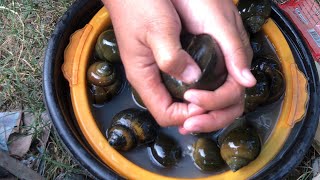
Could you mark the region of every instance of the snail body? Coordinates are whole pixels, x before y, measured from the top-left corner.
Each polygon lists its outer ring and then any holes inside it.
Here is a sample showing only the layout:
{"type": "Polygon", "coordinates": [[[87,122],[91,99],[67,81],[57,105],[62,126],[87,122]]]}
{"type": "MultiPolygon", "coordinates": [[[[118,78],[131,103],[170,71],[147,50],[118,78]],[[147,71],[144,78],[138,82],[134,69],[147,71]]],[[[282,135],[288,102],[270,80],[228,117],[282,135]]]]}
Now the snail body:
{"type": "Polygon", "coordinates": [[[131,108],[121,111],[114,116],[112,120],[111,126],[108,130],[107,134],[107,138],[110,145],[114,147],[115,149],[123,151],[127,151],[139,145],[145,144],[154,141],[157,135],[158,126],[151,114],[148,111],[131,108]]]}
{"type": "Polygon", "coordinates": [[[239,0],[237,7],[238,9],[244,25],[245,27],[249,33],[254,33],[258,32],[269,17],[271,12],[271,4],[269,0],[239,0]]]}
{"type": "Polygon", "coordinates": [[[161,166],[166,167],[171,167],[177,164],[180,159],[181,159],[182,155],[182,150],[178,143],[171,137],[163,133],[160,133],[157,137],[155,141],[151,146],[150,148],[153,159],[157,161],[161,166]]]}
{"type": "Polygon", "coordinates": [[[234,172],[250,163],[252,161],[259,155],[261,148],[261,142],[259,137],[257,133],[254,129],[247,127],[238,127],[229,132],[223,140],[220,149],[221,155],[224,160],[230,168],[234,172]]]}
{"type": "Polygon", "coordinates": [[[220,170],[221,167],[225,164],[220,154],[220,150],[216,143],[211,139],[207,137],[201,137],[193,144],[193,148],[194,148],[192,155],[195,164],[199,169],[203,171],[207,171],[220,170]]]}
{"type": "Polygon", "coordinates": [[[101,104],[108,101],[109,100],[114,96],[118,94],[122,86],[122,82],[120,74],[119,75],[113,65],[104,61],[100,61],[93,63],[88,69],[87,74],[87,78],[89,85],[89,90],[91,93],[94,105],[95,104],[101,104]]]}
{"type": "Polygon", "coordinates": [[[95,47],[95,51],[98,57],[103,60],[108,61],[112,63],[120,63],[121,61],[117,43],[114,31],[112,28],[101,33],[98,38],[95,47]]]}
{"type": "Polygon", "coordinates": [[[182,47],[185,47],[185,49],[196,62],[200,68],[202,72],[201,76],[198,81],[190,84],[186,84],[165,73],[161,73],[163,81],[170,94],[175,98],[182,100],[184,92],[190,89],[214,90],[220,86],[224,83],[227,76],[227,71],[225,66],[224,59],[223,55],[216,41],[211,38],[209,34],[192,35],[188,34],[181,37],[182,47]]]}

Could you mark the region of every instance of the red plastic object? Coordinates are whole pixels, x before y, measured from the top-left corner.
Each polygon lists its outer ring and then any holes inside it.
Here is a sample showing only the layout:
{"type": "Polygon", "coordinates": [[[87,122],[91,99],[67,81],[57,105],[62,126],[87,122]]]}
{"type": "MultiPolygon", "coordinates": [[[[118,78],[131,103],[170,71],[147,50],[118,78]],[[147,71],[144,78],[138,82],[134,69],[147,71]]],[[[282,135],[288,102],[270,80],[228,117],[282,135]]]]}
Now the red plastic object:
{"type": "Polygon", "coordinates": [[[316,61],[320,62],[320,8],[319,1],[313,0],[280,0],[276,1],[276,2],[281,9],[290,17],[294,24],[295,24],[306,40],[313,56],[316,61]]]}

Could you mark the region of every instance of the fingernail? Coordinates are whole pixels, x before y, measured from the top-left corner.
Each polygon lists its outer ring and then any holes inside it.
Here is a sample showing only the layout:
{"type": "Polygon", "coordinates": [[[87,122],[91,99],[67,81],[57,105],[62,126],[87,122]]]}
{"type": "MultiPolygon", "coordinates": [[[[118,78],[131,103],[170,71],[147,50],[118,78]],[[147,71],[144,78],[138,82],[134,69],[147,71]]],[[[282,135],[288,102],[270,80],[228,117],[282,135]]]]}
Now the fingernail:
{"type": "Polygon", "coordinates": [[[200,127],[196,126],[193,122],[189,120],[190,121],[186,120],[184,123],[183,127],[186,131],[193,132],[199,132],[201,130],[200,127]]]}
{"type": "Polygon", "coordinates": [[[255,78],[249,69],[246,69],[242,70],[241,74],[244,79],[247,80],[248,84],[248,85],[252,86],[256,83],[256,79],[255,78]]]}
{"type": "Polygon", "coordinates": [[[179,133],[182,135],[186,135],[191,133],[189,132],[185,129],[183,127],[179,127],[179,133]]]}
{"type": "Polygon", "coordinates": [[[189,91],[188,91],[184,93],[184,98],[185,100],[194,104],[198,104],[199,100],[195,97],[193,93],[189,91]]]}
{"type": "Polygon", "coordinates": [[[187,65],[187,66],[184,70],[181,75],[182,81],[186,83],[190,83],[194,82],[200,78],[201,72],[199,68],[200,67],[198,67],[191,65],[187,65]]]}

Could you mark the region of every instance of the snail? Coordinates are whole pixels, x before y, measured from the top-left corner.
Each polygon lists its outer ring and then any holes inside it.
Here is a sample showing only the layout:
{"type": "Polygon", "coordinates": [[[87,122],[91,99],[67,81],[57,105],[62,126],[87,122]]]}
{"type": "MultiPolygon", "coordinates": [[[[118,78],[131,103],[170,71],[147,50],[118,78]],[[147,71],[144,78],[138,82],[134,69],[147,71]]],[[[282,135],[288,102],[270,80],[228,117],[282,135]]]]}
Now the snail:
{"type": "Polygon", "coordinates": [[[100,34],[98,38],[95,46],[95,50],[96,54],[99,58],[99,59],[111,62],[112,63],[117,63],[121,62],[120,55],[114,31],[113,29],[108,29],[100,34]]]}
{"type": "Polygon", "coordinates": [[[285,90],[285,80],[283,75],[281,71],[281,64],[277,61],[271,58],[267,57],[258,57],[254,58],[251,66],[251,71],[257,80],[257,84],[253,87],[245,89],[245,113],[250,112],[255,110],[257,106],[263,105],[270,104],[280,99],[280,97],[284,94],[285,90]]]}
{"type": "Polygon", "coordinates": [[[265,74],[260,71],[256,71],[252,70],[252,74],[253,74],[257,81],[256,85],[250,88],[246,88],[245,91],[245,110],[244,110],[246,113],[254,111],[259,105],[265,102],[268,98],[270,93],[269,84],[268,80],[265,74]]]}
{"type": "Polygon", "coordinates": [[[112,85],[104,87],[93,85],[94,84],[89,85],[89,90],[92,96],[93,103],[96,104],[102,104],[108,101],[114,96],[119,93],[120,90],[122,85],[121,82],[122,81],[115,81],[112,85]]]}
{"type": "Polygon", "coordinates": [[[245,166],[255,159],[259,155],[261,148],[261,142],[259,136],[255,130],[249,127],[239,127],[230,131],[225,137],[222,141],[221,147],[220,148],[220,152],[223,159],[233,172],[234,172],[245,166]]]}
{"type": "Polygon", "coordinates": [[[158,126],[151,114],[147,111],[133,108],[129,108],[119,112],[113,117],[111,125],[107,132],[107,137],[109,144],[117,150],[126,151],[130,150],[136,146],[152,142],[156,139],[158,126]]]}
{"type": "Polygon", "coordinates": [[[264,72],[269,80],[270,84],[270,94],[266,102],[267,104],[272,103],[279,99],[283,94],[285,90],[285,82],[284,77],[282,73],[282,68],[280,62],[279,62],[272,58],[268,57],[258,57],[256,58],[255,58],[251,66],[252,68],[250,69],[254,70],[258,70],[264,72]]]}
{"type": "Polygon", "coordinates": [[[101,104],[108,101],[109,100],[114,96],[119,93],[122,86],[121,76],[117,72],[115,68],[109,63],[103,61],[99,61],[94,63],[88,68],[87,74],[87,78],[89,85],[89,91],[91,92],[94,105],[95,104],[101,104]]]}
{"type": "Polygon", "coordinates": [[[259,31],[269,17],[271,12],[271,4],[269,0],[239,0],[237,7],[241,17],[244,25],[246,29],[249,33],[255,33],[259,31]]]}
{"type": "Polygon", "coordinates": [[[154,143],[150,146],[152,158],[153,159],[162,166],[165,167],[171,167],[177,164],[180,159],[181,159],[182,155],[182,150],[178,143],[171,137],[163,133],[159,133],[154,143]]]}
{"type": "Polygon", "coordinates": [[[182,35],[181,39],[182,47],[188,52],[198,65],[202,72],[201,76],[198,81],[190,84],[186,84],[163,72],[161,74],[164,84],[172,96],[173,97],[182,100],[184,92],[190,89],[214,90],[220,86],[225,82],[227,75],[227,71],[225,66],[224,59],[223,55],[216,41],[212,39],[210,35],[206,34],[195,35],[185,34],[187,35],[182,35]]]}
{"type": "Polygon", "coordinates": [[[87,74],[87,78],[88,82],[94,85],[99,86],[103,86],[101,87],[107,86],[115,82],[117,75],[114,67],[109,63],[103,61],[99,61],[94,63],[88,68],[87,74]]]}
{"type": "Polygon", "coordinates": [[[223,166],[225,164],[220,154],[220,150],[216,143],[211,139],[207,137],[202,137],[198,139],[197,140],[193,145],[194,150],[193,151],[192,156],[195,164],[199,169],[203,171],[207,171],[220,170],[223,166]]]}

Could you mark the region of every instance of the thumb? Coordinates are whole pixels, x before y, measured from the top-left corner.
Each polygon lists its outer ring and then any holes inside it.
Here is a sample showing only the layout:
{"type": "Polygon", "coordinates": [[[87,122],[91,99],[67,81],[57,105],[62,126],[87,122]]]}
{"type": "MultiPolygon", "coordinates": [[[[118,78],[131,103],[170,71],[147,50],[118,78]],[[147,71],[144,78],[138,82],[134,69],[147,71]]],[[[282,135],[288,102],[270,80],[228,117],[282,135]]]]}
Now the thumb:
{"type": "Polygon", "coordinates": [[[177,28],[163,24],[162,27],[158,26],[156,31],[148,31],[147,42],[153,53],[156,62],[160,70],[186,83],[191,83],[199,79],[201,73],[200,69],[190,55],[186,51],[182,49],[181,44],[179,38],[180,37],[179,32],[179,28],[177,28]]]}

